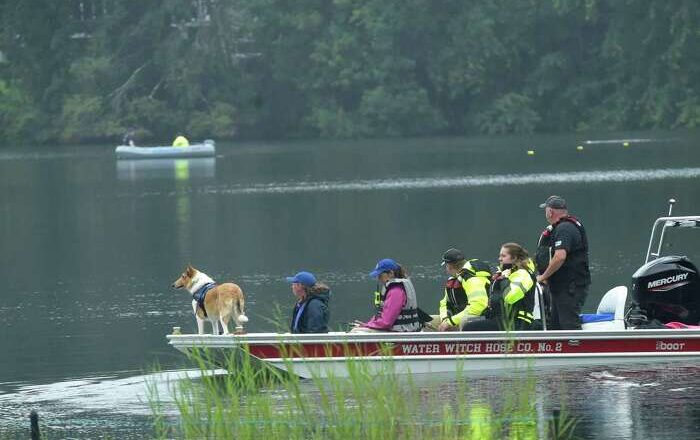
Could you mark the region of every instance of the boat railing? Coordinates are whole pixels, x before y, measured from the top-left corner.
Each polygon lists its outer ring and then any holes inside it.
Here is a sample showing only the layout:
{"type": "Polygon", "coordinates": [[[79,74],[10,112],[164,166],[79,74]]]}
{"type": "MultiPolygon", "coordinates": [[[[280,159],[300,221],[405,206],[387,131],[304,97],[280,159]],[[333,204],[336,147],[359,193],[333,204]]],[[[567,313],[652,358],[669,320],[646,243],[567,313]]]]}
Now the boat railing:
{"type": "Polygon", "coordinates": [[[652,260],[660,257],[666,231],[669,228],[678,228],[683,227],[700,228],[700,216],[669,216],[657,218],[653,225],[649,241],[645,260],[645,264],[652,260]],[[656,243],[656,251],[652,253],[656,239],[657,231],[659,231],[658,243],[656,243]]]}
{"type": "Polygon", "coordinates": [[[537,282],[535,285],[536,292],[537,306],[543,328],[542,329],[546,331],[547,329],[547,315],[546,304],[544,296],[544,286],[537,282]]]}

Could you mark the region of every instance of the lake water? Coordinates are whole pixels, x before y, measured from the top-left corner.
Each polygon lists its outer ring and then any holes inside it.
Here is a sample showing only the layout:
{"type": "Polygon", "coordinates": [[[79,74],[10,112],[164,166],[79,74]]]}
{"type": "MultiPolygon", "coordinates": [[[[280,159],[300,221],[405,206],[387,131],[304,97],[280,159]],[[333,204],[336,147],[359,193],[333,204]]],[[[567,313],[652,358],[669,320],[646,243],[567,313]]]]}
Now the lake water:
{"type": "MultiPolygon", "coordinates": [[[[11,147],[0,152],[0,277],[4,282],[1,309],[4,327],[0,341],[0,438],[27,438],[27,415],[32,408],[40,413],[42,428],[54,438],[142,438],[151,432],[144,377],[159,385],[179,376],[187,365],[182,357],[167,346],[164,335],[177,325],[187,332],[196,330],[187,293],[169,288],[188,262],[220,281],[233,280],[241,285],[247,295],[248,331],[273,330],[286,325],[293,298],[283,278],[305,268],[332,286],[332,328],[344,328],[346,322],[371,316],[374,282],[366,276],[379,258],[393,257],[406,266],[414,279],[421,309],[437,311],[443,277],[440,261],[443,250],[455,246],[476,257],[495,262],[501,242],[515,241],[532,250],[546,221],[538,206],[550,193],[565,196],[571,211],[586,224],[590,243],[593,284],[585,309],[592,312],[604,292],[617,284],[629,285],[631,275],[643,262],[653,219],[667,213],[667,199],[676,198],[675,214],[697,214],[700,209],[700,133],[653,132],[529,137],[440,138],[331,142],[218,144],[216,159],[116,161],[111,146],[47,149],[11,147]],[[155,376],[150,373],[157,362],[165,372],[155,376]]],[[[580,436],[632,438],[692,438],[699,423],[700,367],[693,365],[558,370],[540,375],[542,399],[553,402],[563,396],[579,423],[580,436]]],[[[699,262],[700,237],[680,233],[672,238],[665,252],[684,254],[699,262]]],[[[498,381],[491,377],[479,389],[487,401],[497,399],[498,381]]]]}

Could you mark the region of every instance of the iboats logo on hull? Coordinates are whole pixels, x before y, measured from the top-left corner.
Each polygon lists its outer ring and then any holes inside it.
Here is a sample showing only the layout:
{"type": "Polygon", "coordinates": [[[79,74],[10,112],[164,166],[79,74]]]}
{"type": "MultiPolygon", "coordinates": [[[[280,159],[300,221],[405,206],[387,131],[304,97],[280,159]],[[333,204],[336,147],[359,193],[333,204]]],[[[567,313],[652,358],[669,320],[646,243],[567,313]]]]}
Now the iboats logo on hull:
{"type": "Polygon", "coordinates": [[[648,282],[647,288],[649,291],[658,292],[665,292],[685,285],[690,282],[687,280],[689,273],[682,273],[648,282]]]}

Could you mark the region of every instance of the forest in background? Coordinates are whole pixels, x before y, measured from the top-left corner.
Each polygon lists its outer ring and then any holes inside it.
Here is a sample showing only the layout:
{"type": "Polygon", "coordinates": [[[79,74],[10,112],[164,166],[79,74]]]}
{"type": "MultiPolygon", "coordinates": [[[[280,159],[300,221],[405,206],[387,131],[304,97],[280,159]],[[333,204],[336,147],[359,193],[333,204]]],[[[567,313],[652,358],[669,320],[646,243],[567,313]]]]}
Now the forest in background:
{"type": "Polygon", "coordinates": [[[0,139],[5,143],[117,143],[127,128],[135,128],[140,139],[170,140],[179,131],[195,139],[350,138],[400,136],[493,134],[544,132],[691,128],[700,125],[700,2],[693,0],[140,0],[0,0],[0,139]]]}

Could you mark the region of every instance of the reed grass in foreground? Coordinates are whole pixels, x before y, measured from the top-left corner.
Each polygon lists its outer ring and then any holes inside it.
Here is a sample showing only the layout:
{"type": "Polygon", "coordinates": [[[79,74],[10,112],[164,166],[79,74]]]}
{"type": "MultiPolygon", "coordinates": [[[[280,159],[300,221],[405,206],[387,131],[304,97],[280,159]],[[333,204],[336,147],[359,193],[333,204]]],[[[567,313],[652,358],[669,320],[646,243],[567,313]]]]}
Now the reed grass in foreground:
{"type": "Polygon", "coordinates": [[[516,381],[508,377],[497,398],[487,401],[470,389],[470,378],[460,370],[452,379],[417,383],[411,375],[397,373],[392,361],[386,361],[378,368],[360,360],[348,360],[349,377],[300,379],[293,375],[253,365],[247,356],[227,358],[229,374],[216,376],[208,374],[212,355],[204,350],[190,356],[202,372],[202,379],[180,381],[169,386],[180,415],[175,422],[167,420],[159,407],[157,393],[152,392],[150,398],[155,419],[155,430],[157,438],[230,438],[259,440],[263,438],[290,439],[484,439],[550,439],[573,438],[575,423],[563,410],[545,417],[537,398],[535,378],[524,361],[516,381]]]}

